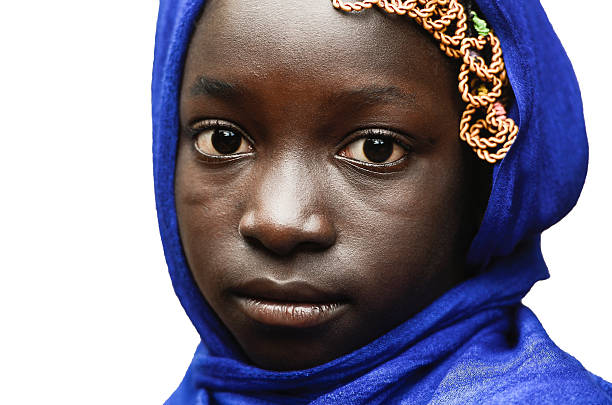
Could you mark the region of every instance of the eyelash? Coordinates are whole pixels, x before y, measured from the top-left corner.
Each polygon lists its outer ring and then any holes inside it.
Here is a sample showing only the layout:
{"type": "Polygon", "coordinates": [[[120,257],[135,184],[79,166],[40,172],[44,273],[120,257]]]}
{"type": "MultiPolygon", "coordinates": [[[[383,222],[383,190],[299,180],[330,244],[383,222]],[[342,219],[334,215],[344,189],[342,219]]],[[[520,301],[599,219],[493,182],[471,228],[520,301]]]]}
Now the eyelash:
{"type": "Polygon", "coordinates": [[[355,141],[361,139],[378,138],[391,139],[409,152],[412,148],[406,141],[404,136],[398,134],[398,132],[392,129],[379,127],[380,128],[367,128],[355,131],[358,134],[355,136],[350,136],[347,141],[343,142],[343,147],[345,147],[349,144],[355,141]]]}
{"type": "Polygon", "coordinates": [[[206,130],[213,129],[229,130],[237,132],[253,145],[254,141],[238,126],[227,121],[216,119],[206,119],[204,120],[199,120],[185,128],[188,135],[192,138],[194,138],[204,131],[206,130]]]}

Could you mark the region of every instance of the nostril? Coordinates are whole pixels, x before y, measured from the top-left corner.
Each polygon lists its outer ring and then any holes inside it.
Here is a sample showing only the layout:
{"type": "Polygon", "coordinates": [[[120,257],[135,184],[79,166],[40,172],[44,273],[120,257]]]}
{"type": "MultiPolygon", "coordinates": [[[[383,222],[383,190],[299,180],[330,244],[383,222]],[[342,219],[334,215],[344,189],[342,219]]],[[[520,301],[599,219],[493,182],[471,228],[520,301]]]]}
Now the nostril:
{"type": "Polygon", "coordinates": [[[242,235],[247,244],[258,250],[267,250],[266,246],[259,240],[257,238],[249,236],[245,236],[243,233],[242,235]]]}

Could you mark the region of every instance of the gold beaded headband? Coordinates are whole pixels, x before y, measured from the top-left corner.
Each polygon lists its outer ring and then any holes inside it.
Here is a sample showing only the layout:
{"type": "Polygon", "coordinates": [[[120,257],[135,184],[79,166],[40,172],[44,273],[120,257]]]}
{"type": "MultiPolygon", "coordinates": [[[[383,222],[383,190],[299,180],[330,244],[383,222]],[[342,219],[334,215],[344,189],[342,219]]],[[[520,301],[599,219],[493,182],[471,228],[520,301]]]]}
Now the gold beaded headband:
{"type": "Polygon", "coordinates": [[[371,8],[375,5],[390,13],[409,16],[430,33],[439,41],[441,50],[450,57],[463,60],[459,75],[459,88],[463,101],[467,104],[460,122],[460,138],[467,143],[477,154],[479,158],[494,163],[504,158],[515,140],[519,129],[513,120],[506,115],[504,92],[509,86],[499,39],[494,34],[487,26],[486,22],[478,17],[474,11],[470,16],[478,37],[468,37],[468,17],[462,4],[455,0],[366,0],[349,3],[342,0],[332,0],[333,6],[337,9],[349,12],[371,8]],[[489,138],[481,135],[485,130],[489,133],[489,138]],[[488,64],[483,55],[490,55],[488,64]]]}

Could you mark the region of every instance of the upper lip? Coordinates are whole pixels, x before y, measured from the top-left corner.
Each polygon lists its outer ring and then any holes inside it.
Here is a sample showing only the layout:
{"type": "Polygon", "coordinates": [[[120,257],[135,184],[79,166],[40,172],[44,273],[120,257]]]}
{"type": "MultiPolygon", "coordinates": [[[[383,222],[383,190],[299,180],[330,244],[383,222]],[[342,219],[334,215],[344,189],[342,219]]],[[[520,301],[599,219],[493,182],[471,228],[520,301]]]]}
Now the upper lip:
{"type": "Polygon", "coordinates": [[[346,301],[346,298],[339,294],[330,292],[312,285],[307,282],[299,280],[282,282],[266,278],[257,278],[245,282],[230,290],[235,295],[267,301],[305,303],[336,303],[346,301]]]}

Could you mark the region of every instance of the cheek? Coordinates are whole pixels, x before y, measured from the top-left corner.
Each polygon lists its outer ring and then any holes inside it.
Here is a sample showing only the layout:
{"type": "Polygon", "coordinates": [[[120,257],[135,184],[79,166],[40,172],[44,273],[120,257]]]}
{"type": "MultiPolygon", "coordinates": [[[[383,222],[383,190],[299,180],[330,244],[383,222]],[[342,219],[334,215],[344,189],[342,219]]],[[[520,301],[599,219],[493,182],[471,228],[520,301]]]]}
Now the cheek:
{"type": "Polygon", "coordinates": [[[437,164],[435,160],[416,160],[408,175],[396,181],[373,182],[370,186],[361,182],[349,193],[339,193],[337,209],[343,211],[336,216],[341,219],[337,225],[342,230],[338,242],[344,249],[338,249],[341,261],[353,264],[354,273],[346,278],[350,288],[359,291],[359,297],[372,309],[400,305],[418,307],[431,296],[435,296],[457,280],[462,271],[463,262],[457,241],[465,220],[465,187],[463,183],[463,168],[458,157],[461,153],[451,153],[437,164]]]}
{"type": "Polygon", "coordinates": [[[203,171],[201,166],[191,155],[190,147],[181,147],[177,160],[175,190],[177,215],[181,239],[188,264],[194,275],[197,283],[206,298],[215,293],[215,286],[223,282],[225,275],[220,271],[227,263],[228,258],[238,256],[243,244],[238,231],[238,225],[243,205],[243,194],[240,186],[242,178],[239,172],[233,174],[221,171],[213,172],[203,171]]]}

